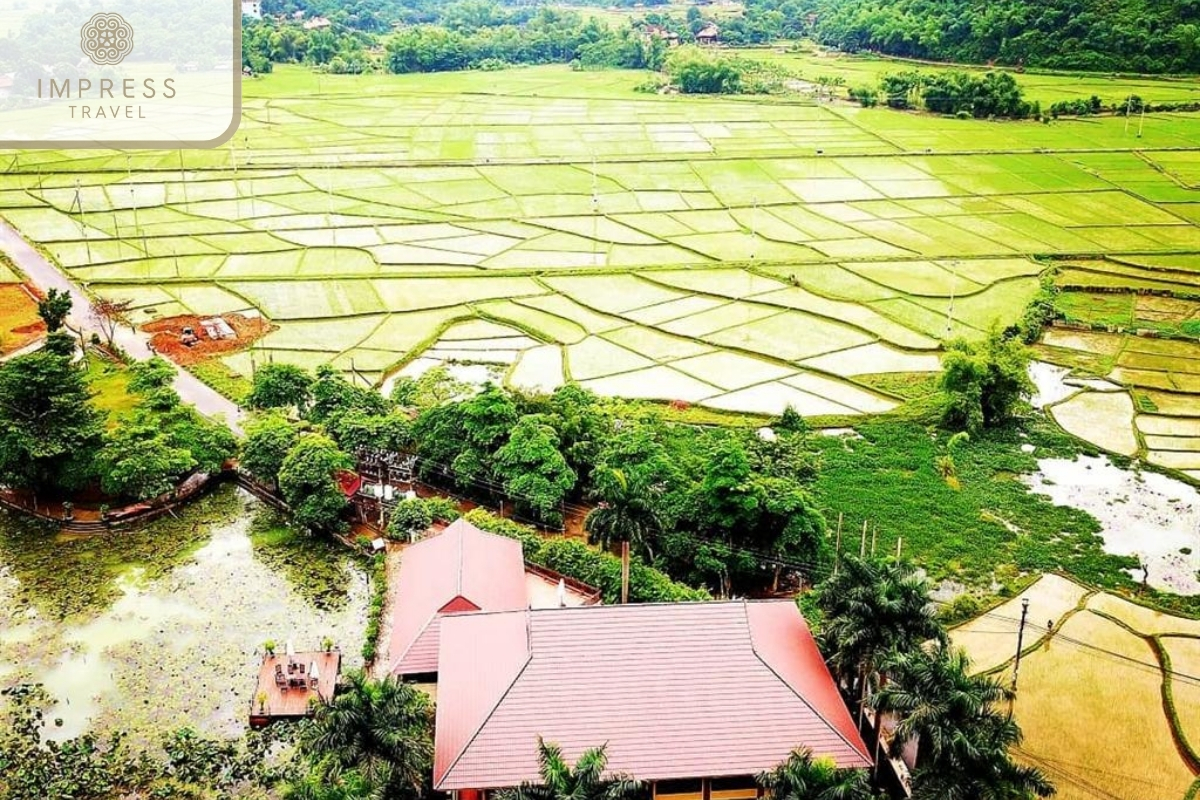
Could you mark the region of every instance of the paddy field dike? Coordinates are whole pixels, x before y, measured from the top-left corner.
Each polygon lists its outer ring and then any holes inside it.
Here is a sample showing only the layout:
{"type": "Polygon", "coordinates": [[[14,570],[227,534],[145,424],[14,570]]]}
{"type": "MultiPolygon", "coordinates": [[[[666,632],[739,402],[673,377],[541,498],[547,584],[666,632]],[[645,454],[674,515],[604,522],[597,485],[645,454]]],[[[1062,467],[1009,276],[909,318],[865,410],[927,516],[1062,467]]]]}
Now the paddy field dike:
{"type": "MultiPolygon", "coordinates": [[[[239,312],[267,317],[272,329],[249,349],[221,356],[203,371],[229,386],[266,361],[334,366],[373,386],[438,363],[482,365],[508,385],[546,390],[572,380],[606,395],[691,403],[730,412],[774,415],[790,405],[806,415],[837,418],[888,411],[903,403],[893,377],[935,373],[943,340],[1013,324],[1040,289],[1040,276],[1052,266],[1071,293],[1128,299],[1154,295],[1162,313],[1190,320],[1200,269],[1200,115],[1166,113],[1040,123],[960,120],[795,97],[707,98],[639,94],[642,72],[573,72],[564,66],[415,76],[329,76],[285,67],[245,83],[244,120],[233,141],[218,150],[181,152],[7,152],[0,181],[0,214],[93,294],[132,301],[136,325],[176,315],[239,312]]],[[[1183,471],[1200,470],[1200,371],[1175,365],[1200,363],[1196,344],[1172,338],[1145,340],[1131,321],[1102,333],[1116,343],[1060,338],[1093,333],[1056,332],[1043,355],[1112,385],[1117,401],[1093,387],[1051,412],[1075,433],[1074,417],[1116,419],[1129,436],[1094,443],[1183,471]]],[[[1157,95],[1170,96],[1186,84],[1164,81],[1157,95]]]]}

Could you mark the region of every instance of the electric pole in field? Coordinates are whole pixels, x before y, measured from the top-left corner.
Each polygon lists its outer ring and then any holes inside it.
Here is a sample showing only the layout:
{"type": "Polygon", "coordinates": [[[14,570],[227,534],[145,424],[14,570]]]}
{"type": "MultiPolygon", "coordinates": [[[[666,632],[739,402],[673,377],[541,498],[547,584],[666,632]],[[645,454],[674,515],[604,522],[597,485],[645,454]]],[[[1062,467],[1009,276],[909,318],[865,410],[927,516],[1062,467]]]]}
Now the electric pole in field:
{"type": "Polygon", "coordinates": [[[1011,688],[1015,694],[1017,687],[1019,669],[1022,655],[1023,639],[1023,634],[1028,612],[1029,601],[1028,597],[1022,598],[1022,609],[1019,629],[1018,634],[1016,656],[1015,656],[1011,688]]]}
{"type": "Polygon", "coordinates": [[[753,199],[753,206],[751,222],[751,245],[750,258],[753,262],[756,256],[757,244],[758,201],[757,195],[753,199]]]}
{"type": "Polygon", "coordinates": [[[953,316],[958,274],[958,260],[951,261],[952,282],[951,289],[947,311],[946,328],[946,339],[951,338],[953,331],[953,316]]]}

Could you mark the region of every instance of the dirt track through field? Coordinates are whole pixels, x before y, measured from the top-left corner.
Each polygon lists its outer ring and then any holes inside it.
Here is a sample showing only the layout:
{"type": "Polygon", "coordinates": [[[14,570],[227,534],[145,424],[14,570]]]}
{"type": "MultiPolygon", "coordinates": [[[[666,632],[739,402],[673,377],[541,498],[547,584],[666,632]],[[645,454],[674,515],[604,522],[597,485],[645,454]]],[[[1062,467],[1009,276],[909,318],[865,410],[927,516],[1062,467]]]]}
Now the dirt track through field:
{"type": "MultiPolygon", "coordinates": [[[[88,332],[98,331],[92,311],[92,303],[76,285],[58,268],[31,246],[6,222],[0,221],[0,247],[32,283],[44,291],[54,288],[69,293],[74,303],[68,323],[71,327],[88,332]]],[[[178,366],[173,365],[177,371],[173,386],[184,401],[192,404],[204,415],[210,417],[222,417],[234,432],[240,434],[241,410],[237,405],[178,366]]],[[[148,347],[149,335],[122,325],[116,331],[114,342],[133,358],[146,361],[154,355],[148,347]]]]}

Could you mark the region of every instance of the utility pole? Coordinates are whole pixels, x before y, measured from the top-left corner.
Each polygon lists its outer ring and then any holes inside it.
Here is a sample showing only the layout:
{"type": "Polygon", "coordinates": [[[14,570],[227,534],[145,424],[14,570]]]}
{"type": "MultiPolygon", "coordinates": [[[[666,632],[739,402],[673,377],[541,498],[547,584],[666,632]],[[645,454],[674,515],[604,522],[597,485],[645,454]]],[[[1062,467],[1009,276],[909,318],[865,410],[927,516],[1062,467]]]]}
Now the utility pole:
{"type": "Polygon", "coordinates": [[[843,513],[839,512],[836,534],[835,555],[835,562],[833,570],[833,574],[835,577],[838,573],[838,569],[840,561],[840,556],[841,540],[843,521],[843,513]]]}
{"type": "Polygon", "coordinates": [[[946,339],[951,338],[953,329],[953,315],[958,274],[958,260],[951,261],[952,281],[951,291],[947,310],[946,329],[946,339]]]}
{"type": "Polygon", "coordinates": [[[868,526],[868,521],[864,520],[863,528],[861,536],[860,547],[860,558],[866,558],[866,541],[868,526]]]}
{"type": "Polygon", "coordinates": [[[187,187],[187,178],[183,156],[183,150],[178,150],[180,172],[180,176],[182,188],[184,204],[184,211],[187,212],[189,207],[189,203],[187,187]]]}
{"type": "Polygon", "coordinates": [[[1125,117],[1124,134],[1128,134],[1129,124],[1129,117],[1131,110],[1133,95],[1131,94],[1127,99],[1127,107],[1125,117]]]}
{"type": "Polygon", "coordinates": [[[1146,104],[1143,103],[1140,117],[1138,130],[1137,134],[1137,138],[1142,138],[1142,136],[1144,125],[1146,108],[1146,104]]]}
{"type": "Polygon", "coordinates": [[[751,245],[750,258],[753,262],[756,256],[757,244],[758,199],[757,195],[753,199],[753,207],[751,225],[751,245]]]}
{"type": "Polygon", "coordinates": [[[80,233],[84,240],[88,263],[92,264],[92,256],[90,246],[90,236],[87,230],[86,218],[81,197],[81,187],[80,180],[76,178],[75,185],[75,196],[72,208],[77,209],[80,219],[80,233]]]}
{"type": "Polygon", "coordinates": [[[1020,625],[1018,632],[1017,647],[1013,670],[1012,683],[1011,688],[1015,694],[1017,687],[1018,676],[1022,653],[1023,641],[1023,633],[1027,617],[1029,601],[1028,597],[1022,599],[1022,609],[1020,625]]]}
{"type": "Polygon", "coordinates": [[[621,555],[622,563],[621,578],[622,582],[621,587],[621,604],[628,604],[629,588],[630,562],[630,549],[628,540],[623,540],[621,544],[621,555]]]}
{"type": "Polygon", "coordinates": [[[903,538],[899,536],[897,541],[896,556],[896,560],[898,563],[901,559],[902,546],[903,538]]]}

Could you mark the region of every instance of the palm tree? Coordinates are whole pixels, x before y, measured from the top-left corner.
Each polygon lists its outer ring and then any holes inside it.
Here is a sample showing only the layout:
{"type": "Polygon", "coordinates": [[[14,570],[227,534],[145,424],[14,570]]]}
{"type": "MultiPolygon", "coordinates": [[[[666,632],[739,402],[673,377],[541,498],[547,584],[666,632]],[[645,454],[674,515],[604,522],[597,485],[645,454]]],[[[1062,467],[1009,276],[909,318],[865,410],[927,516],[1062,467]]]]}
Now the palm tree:
{"type": "Polygon", "coordinates": [[[618,542],[628,542],[637,554],[653,558],[652,539],[662,528],[658,507],[661,491],[644,481],[638,470],[629,471],[601,464],[592,473],[592,495],[600,504],[587,515],[585,523],[590,543],[607,548],[618,542]]]}
{"type": "Polygon", "coordinates": [[[644,784],[624,774],[605,775],[607,764],[606,745],[586,750],[578,759],[573,768],[563,759],[561,748],[556,744],[546,742],[539,736],[538,743],[541,784],[524,783],[518,788],[500,792],[500,800],[633,800],[644,795],[644,784]]]}
{"type": "Polygon", "coordinates": [[[831,759],[816,759],[809,748],[798,748],[789,755],[788,759],[770,771],[762,773],[756,779],[770,800],[869,800],[876,796],[871,788],[866,771],[859,769],[839,769],[831,759]]]}
{"type": "Polygon", "coordinates": [[[965,651],[940,643],[893,655],[886,664],[889,681],[872,700],[872,705],[882,712],[894,713],[899,717],[890,749],[897,756],[909,741],[917,741],[917,768],[914,775],[914,797],[941,800],[1013,800],[1032,796],[1049,797],[1055,790],[1039,770],[1014,763],[1008,750],[1021,742],[1021,730],[1011,716],[1000,711],[1001,704],[1012,699],[1013,693],[995,677],[970,674],[970,663],[965,651]]]}
{"type": "Polygon", "coordinates": [[[433,752],[431,704],[425,694],[393,677],[373,682],[361,670],[347,673],[345,684],[330,704],[318,707],[313,723],[303,739],[303,746],[314,760],[313,778],[328,783],[356,784],[355,773],[369,790],[369,796],[387,800],[408,800],[425,796],[430,782],[433,752]]]}
{"type": "Polygon", "coordinates": [[[817,589],[817,602],[826,619],[821,633],[822,647],[832,668],[846,685],[858,685],[861,698],[865,701],[868,684],[885,658],[892,652],[907,652],[917,649],[928,640],[946,641],[946,634],[929,599],[929,583],[909,564],[890,560],[868,559],[846,554],[839,565],[839,570],[817,589]]]}
{"type": "Polygon", "coordinates": [[[617,543],[621,543],[622,571],[622,603],[627,602],[630,551],[653,558],[651,541],[662,529],[659,507],[662,491],[660,484],[652,483],[647,470],[635,468],[628,470],[601,464],[591,472],[592,496],[599,503],[585,518],[584,525],[590,543],[609,550],[617,543]]]}

